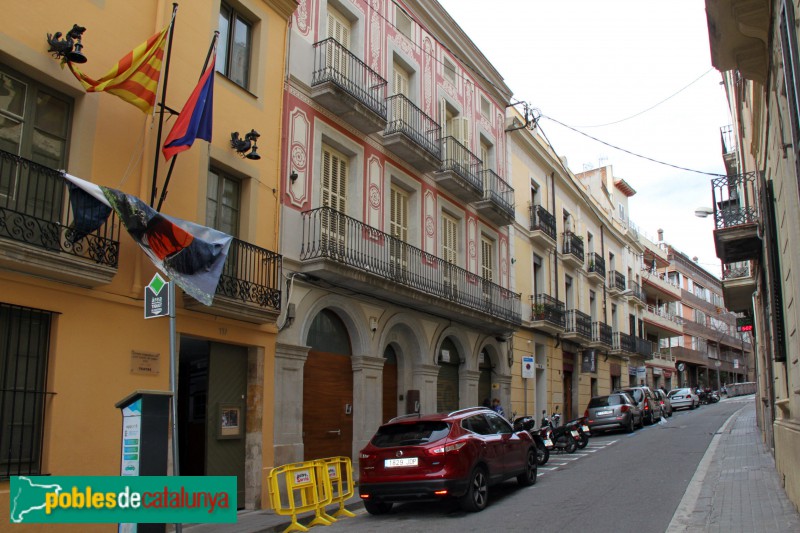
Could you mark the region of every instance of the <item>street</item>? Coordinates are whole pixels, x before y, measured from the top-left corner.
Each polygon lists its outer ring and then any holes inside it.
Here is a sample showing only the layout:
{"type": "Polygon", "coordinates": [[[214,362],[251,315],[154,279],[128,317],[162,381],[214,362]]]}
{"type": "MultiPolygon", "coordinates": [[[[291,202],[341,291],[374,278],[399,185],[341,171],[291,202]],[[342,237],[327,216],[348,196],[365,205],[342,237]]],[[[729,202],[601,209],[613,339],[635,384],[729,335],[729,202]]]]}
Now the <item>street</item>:
{"type": "Polygon", "coordinates": [[[516,481],[509,481],[490,489],[488,507],[480,513],[466,513],[454,502],[397,504],[386,516],[371,516],[361,509],[355,518],[343,518],[325,531],[402,531],[408,533],[418,531],[532,531],[662,532],[667,529],[695,471],[714,435],[731,415],[744,405],[744,400],[732,399],[690,411],[677,411],[666,423],[647,426],[631,434],[618,432],[592,437],[587,448],[572,454],[552,454],[546,466],[540,467],[537,484],[527,489],[518,488],[516,481]]]}

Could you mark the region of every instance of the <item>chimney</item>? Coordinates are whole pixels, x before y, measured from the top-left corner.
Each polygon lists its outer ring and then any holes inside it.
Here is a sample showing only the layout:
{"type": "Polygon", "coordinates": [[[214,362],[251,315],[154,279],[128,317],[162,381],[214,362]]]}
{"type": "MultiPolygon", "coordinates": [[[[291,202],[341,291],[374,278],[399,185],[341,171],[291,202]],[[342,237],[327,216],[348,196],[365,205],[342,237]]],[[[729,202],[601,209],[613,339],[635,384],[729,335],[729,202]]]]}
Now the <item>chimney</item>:
{"type": "Polygon", "coordinates": [[[658,236],[658,241],[661,242],[663,241],[663,237],[664,231],[663,229],[659,229],[657,230],[658,236]]]}

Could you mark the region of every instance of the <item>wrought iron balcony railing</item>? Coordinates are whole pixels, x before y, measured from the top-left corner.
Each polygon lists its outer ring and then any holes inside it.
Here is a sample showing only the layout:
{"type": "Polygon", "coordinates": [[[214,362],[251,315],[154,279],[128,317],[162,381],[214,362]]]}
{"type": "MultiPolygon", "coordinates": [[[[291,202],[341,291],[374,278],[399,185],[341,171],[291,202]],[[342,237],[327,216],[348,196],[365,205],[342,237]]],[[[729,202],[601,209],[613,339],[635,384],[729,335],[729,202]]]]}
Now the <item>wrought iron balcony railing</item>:
{"type": "Polygon", "coordinates": [[[742,278],[747,278],[751,277],[750,261],[744,261],[735,263],[725,264],[722,273],[722,280],[728,280],[742,278]]]}
{"type": "Polygon", "coordinates": [[[392,95],[387,100],[388,115],[385,135],[400,133],[405,135],[436,158],[441,158],[441,149],[440,142],[441,128],[434,120],[402,94],[392,95]]]}
{"type": "Polygon", "coordinates": [[[0,237],[42,248],[54,253],[67,253],[99,264],[116,268],[118,266],[120,223],[113,212],[98,229],[91,231],[82,230],[74,215],[76,210],[86,211],[87,201],[82,195],[69,195],[67,183],[61,172],[7,152],[0,150],[0,237]]]}
{"type": "Polygon", "coordinates": [[[621,332],[614,332],[613,335],[612,349],[629,353],[636,353],[636,345],[635,338],[628,334],[621,332]]]}
{"type": "Polygon", "coordinates": [[[592,340],[596,342],[601,342],[607,345],[612,345],[612,337],[613,331],[610,325],[606,324],[602,322],[592,322],[592,340]]]}
{"type": "Polygon", "coordinates": [[[562,302],[546,294],[541,293],[531,297],[532,302],[532,321],[543,320],[561,328],[565,328],[565,304],[562,302]]]}
{"type": "Polygon", "coordinates": [[[715,229],[721,229],[759,222],[759,215],[756,191],[758,175],[755,171],[749,173],[713,178],[712,183],[714,202],[714,209],[715,229]]]}
{"type": "Polygon", "coordinates": [[[325,258],[457,304],[514,323],[520,323],[520,295],[385,233],[328,207],[324,207],[303,212],[303,227],[300,260],[325,258]]]}
{"type": "Polygon", "coordinates": [[[626,277],[621,273],[615,270],[611,270],[609,273],[609,278],[608,282],[609,288],[615,289],[621,292],[626,290],[626,277]]]}
{"type": "Polygon", "coordinates": [[[563,248],[562,252],[565,254],[571,255],[583,262],[584,260],[584,256],[583,239],[572,232],[567,231],[563,233],[563,248]]]}
{"type": "Polygon", "coordinates": [[[541,230],[555,241],[557,232],[556,227],[556,221],[554,216],[548,212],[544,206],[540,205],[530,206],[530,231],[541,230]]]}
{"type": "Polygon", "coordinates": [[[474,189],[478,191],[483,195],[483,183],[481,179],[482,161],[453,136],[447,136],[442,139],[442,171],[452,171],[468,183],[474,189]]]}
{"type": "Polygon", "coordinates": [[[629,281],[628,287],[631,292],[631,296],[643,302],[647,301],[646,300],[646,294],[642,291],[641,286],[637,283],[633,281],[629,281]]]}
{"type": "Polygon", "coordinates": [[[649,358],[653,355],[654,351],[654,347],[652,342],[648,340],[636,337],[635,336],[636,353],[645,356],[649,358]]]}
{"type": "Polygon", "coordinates": [[[387,81],[333,38],[329,38],[314,44],[315,52],[315,63],[311,85],[315,86],[327,82],[332,82],[375,113],[386,119],[386,93],[387,81]]]}
{"type": "Polygon", "coordinates": [[[566,325],[565,332],[573,332],[578,334],[587,338],[592,338],[592,321],[590,316],[576,309],[571,309],[566,312],[566,325]]]}
{"type": "Polygon", "coordinates": [[[484,191],[484,198],[493,202],[512,217],[514,216],[514,189],[504,180],[492,170],[487,169],[481,172],[484,191]]]}
{"type": "Polygon", "coordinates": [[[256,246],[247,242],[234,238],[231,244],[225,264],[216,290],[216,294],[277,311],[281,310],[281,291],[282,255],[256,246]]]}
{"type": "Polygon", "coordinates": [[[588,255],[588,272],[593,273],[599,274],[603,279],[606,276],[605,261],[603,257],[595,252],[590,252],[588,255]]]}

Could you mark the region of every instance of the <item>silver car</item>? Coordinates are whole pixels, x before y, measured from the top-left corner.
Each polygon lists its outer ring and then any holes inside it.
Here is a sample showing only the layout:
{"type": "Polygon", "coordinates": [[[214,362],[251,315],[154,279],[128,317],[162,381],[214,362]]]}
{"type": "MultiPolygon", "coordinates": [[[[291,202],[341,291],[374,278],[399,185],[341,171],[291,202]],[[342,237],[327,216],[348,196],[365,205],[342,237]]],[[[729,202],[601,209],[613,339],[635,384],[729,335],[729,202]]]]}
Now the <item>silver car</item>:
{"type": "Polygon", "coordinates": [[[603,396],[592,397],[585,413],[585,420],[592,433],[615,429],[623,429],[631,433],[638,427],[643,426],[643,415],[641,410],[626,393],[618,392],[603,396]]]}
{"type": "Polygon", "coordinates": [[[669,392],[667,396],[671,403],[672,408],[676,410],[682,408],[695,409],[699,404],[699,398],[695,392],[690,388],[680,388],[678,389],[674,389],[669,392]]]}

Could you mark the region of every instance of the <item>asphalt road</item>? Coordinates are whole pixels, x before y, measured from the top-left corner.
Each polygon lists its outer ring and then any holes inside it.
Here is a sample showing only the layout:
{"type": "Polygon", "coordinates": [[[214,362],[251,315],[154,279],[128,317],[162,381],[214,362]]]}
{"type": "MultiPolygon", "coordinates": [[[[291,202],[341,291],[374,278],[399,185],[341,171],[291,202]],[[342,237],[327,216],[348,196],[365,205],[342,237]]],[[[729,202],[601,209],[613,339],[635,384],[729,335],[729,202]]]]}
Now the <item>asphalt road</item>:
{"type": "Polygon", "coordinates": [[[362,509],[355,518],[343,518],[325,529],[326,533],[338,531],[359,532],[389,531],[416,532],[522,531],[551,532],[665,532],[713,436],[731,415],[743,405],[739,402],[728,401],[702,407],[693,411],[678,411],[667,423],[648,426],[632,434],[614,433],[593,437],[586,449],[571,455],[552,454],[547,465],[540,470],[537,485],[522,489],[512,480],[490,489],[488,508],[478,513],[464,513],[455,502],[396,504],[388,515],[372,516],[362,509]]]}

